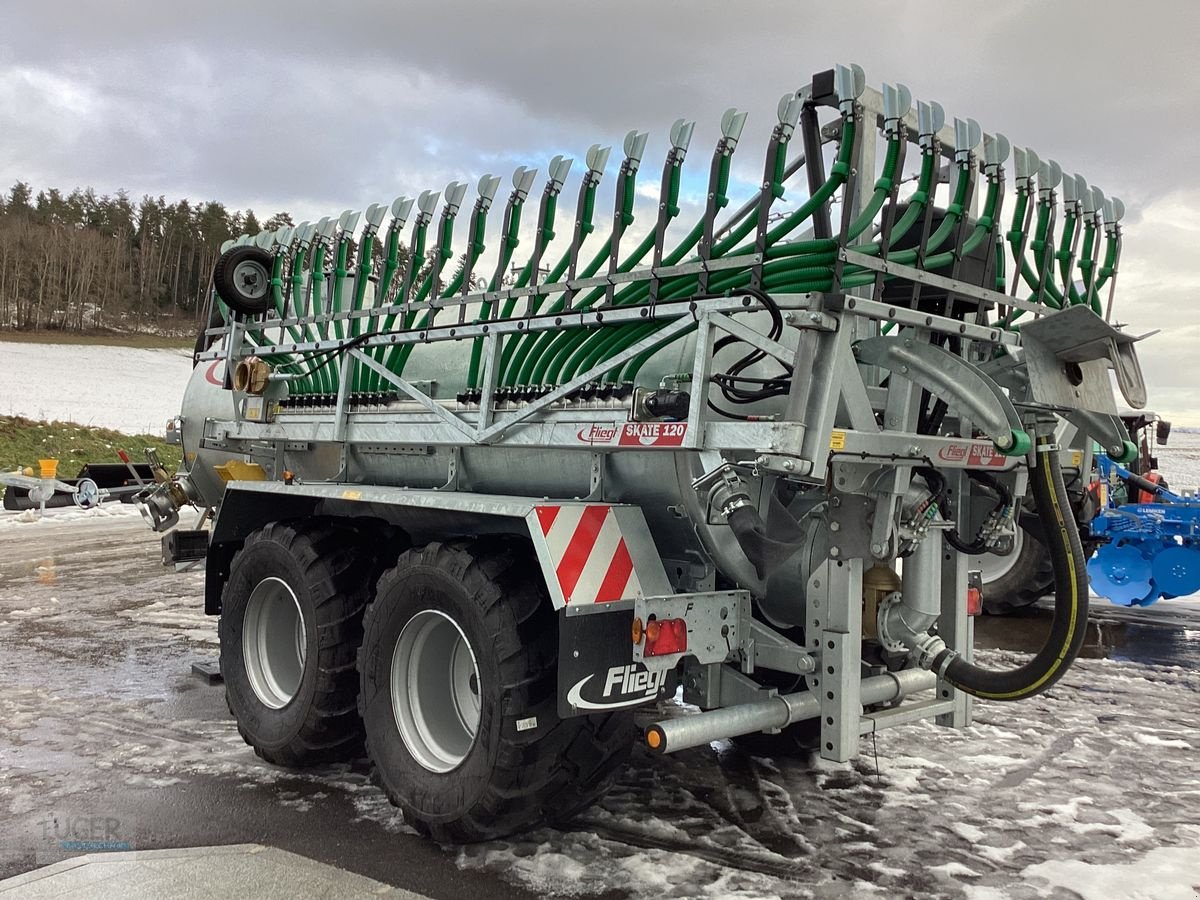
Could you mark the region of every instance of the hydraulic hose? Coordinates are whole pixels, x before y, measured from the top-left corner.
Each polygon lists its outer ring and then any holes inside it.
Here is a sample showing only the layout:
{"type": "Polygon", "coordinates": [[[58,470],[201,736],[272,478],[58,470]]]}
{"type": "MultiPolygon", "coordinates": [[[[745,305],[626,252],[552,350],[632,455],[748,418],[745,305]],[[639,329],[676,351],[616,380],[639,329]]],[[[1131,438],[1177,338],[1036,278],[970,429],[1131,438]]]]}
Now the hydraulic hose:
{"type": "Polygon", "coordinates": [[[932,664],[933,671],[943,672],[944,679],[967,693],[985,699],[1005,701],[1025,699],[1048,689],[1068,670],[1078,655],[1085,635],[1088,610],[1088,581],[1085,558],[1077,526],[1071,510],[1057,452],[1051,445],[1044,443],[1038,448],[1036,469],[1031,474],[1030,482],[1055,576],[1054,617],[1046,641],[1033,659],[1016,668],[1000,671],[983,668],[967,662],[948,649],[939,654],[932,664]]]}

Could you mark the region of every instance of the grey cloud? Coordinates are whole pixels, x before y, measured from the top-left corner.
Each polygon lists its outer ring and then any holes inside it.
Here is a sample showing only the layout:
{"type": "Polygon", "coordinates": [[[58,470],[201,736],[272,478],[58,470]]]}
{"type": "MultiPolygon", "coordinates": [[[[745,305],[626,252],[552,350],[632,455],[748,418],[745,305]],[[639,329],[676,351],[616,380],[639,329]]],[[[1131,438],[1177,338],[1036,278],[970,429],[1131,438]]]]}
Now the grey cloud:
{"type": "MultiPolygon", "coordinates": [[[[642,183],[656,185],[668,126],[679,115],[698,120],[687,170],[702,184],[722,109],[735,104],[751,113],[734,170],[747,194],[758,179],[777,98],[835,62],[863,63],[871,83],[904,80],[917,97],[941,101],[950,115],[971,116],[1125,199],[1130,210],[1117,309],[1132,328],[1173,327],[1146,347],[1147,370],[1165,397],[1200,424],[1200,402],[1186,383],[1195,371],[1187,328],[1199,320],[1193,297],[1199,270],[1191,250],[1197,238],[1195,174],[1200,70],[1193,62],[1200,10],[1195,4],[1157,0],[1135,4],[1072,2],[847,3],[703,2],[495,3],[291,0],[287,2],[109,3],[65,0],[54,4],[7,4],[0,42],[0,186],[24,177],[39,187],[86,185],[224,202],[265,215],[282,208],[313,217],[493,172],[506,176],[517,163],[538,166],[560,151],[577,157],[596,140],[615,146],[630,127],[652,131],[642,183]]],[[[564,193],[559,235],[569,233],[575,178],[564,193]]],[[[613,183],[612,163],[598,204],[598,221],[605,224],[613,183]]]]}

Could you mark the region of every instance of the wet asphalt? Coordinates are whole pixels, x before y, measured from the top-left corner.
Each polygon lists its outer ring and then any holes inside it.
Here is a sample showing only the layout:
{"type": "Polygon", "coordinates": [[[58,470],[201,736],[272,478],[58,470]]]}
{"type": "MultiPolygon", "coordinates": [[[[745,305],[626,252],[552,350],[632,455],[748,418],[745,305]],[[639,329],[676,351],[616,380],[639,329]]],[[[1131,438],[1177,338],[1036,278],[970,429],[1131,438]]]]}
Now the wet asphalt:
{"type": "MultiPolygon", "coordinates": [[[[404,830],[398,819],[381,828],[378,811],[368,819],[354,802],[365,793],[374,794],[365,762],[297,775],[260,763],[240,741],[232,742],[222,686],[211,686],[190,671],[193,663],[216,661],[215,629],[200,616],[175,615],[169,607],[186,597],[201,605],[198,575],[172,573],[158,565],[156,537],[136,518],[18,525],[0,531],[0,850],[0,880],[87,850],[71,843],[97,841],[114,849],[151,849],[260,842],[436,898],[525,898],[538,896],[484,872],[458,869],[454,854],[404,830]]],[[[371,804],[387,806],[377,795],[371,804]]]]}
{"type": "MultiPolygon", "coordinates": [[[[215,621],[202,616],[201,575],[164,570],[158,563],[158,541],[136,517],[120,516],[78,521],[0,525],[0,821],[0,879],[86,851],[71,841],[107,841],[126,849],[156,849],[213,844],[263,843],[436,898],[522,898],[542,895],[504,878],[495,866],[481,868],[452,848],[441,848],[413,834],[369,782],[366,762],[295,774],[258,761],[233,730],[221,689],[191,673],[193,663],[213,663],[217,656],[215,621]]],[[[1120,611],[1098,600],[1083,655],[1200,671],[1200,605],[1162,603],[1150,610],[1120,611]]],[[[1047,627],[1049,612],[1036,609],[1026,616],[978,621],[977,643],[1002,650],[1035,650],[1047,627]]],[[[597,896],[620,897],[627,893],[616,884],[597,896]]]]}

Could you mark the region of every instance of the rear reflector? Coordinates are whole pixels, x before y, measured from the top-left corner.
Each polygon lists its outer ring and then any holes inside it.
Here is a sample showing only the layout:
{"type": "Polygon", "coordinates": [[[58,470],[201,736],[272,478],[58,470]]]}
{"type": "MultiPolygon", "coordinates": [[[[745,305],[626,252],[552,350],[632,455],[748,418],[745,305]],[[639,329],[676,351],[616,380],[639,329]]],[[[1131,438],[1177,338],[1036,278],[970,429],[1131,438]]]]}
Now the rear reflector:
{"type": "Polygon", "coordinates": [[[646,624],[645,631],[646,644],[644,651],[644,656],[657,656],[685,652],[687,648],[687,625],[684,619],[666,619],[664,620],[652,620],[646,624]]]}
{"type": "Polygon", "coordinates": [[[982,592],[978,587],[972,586],[967,588],[967,601],[966,606],[968,615],[973,616],[979,616],[982,612],[982,603],[983,597],[982,592]]]}

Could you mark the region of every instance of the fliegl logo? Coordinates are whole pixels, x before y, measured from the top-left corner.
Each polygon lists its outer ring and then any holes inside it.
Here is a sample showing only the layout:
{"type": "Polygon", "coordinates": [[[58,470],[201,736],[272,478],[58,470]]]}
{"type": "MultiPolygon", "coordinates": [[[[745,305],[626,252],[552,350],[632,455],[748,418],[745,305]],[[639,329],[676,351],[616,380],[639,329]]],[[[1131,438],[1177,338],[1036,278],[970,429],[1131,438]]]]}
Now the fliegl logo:
{"type": "Polygon", "coordinates": [[[587,427],[579,430],[577,436],[580,442],[593,445],[598,444],[611,444],[617,436],[617,425],[608,425],[592,424],[587,427]]]}
{"type": "Polygon", "coordinates": [[[938,452],[938,457],[943,461],[955,463],[960,463],[966,460],[968,452],[968,446],[964,444],[949,444],[940,448],[938,452]]]}
{"type": "Polygon", "coordinates": [[[578,709],[601,710],[633,706],[655,699],[665,684],[669,670],[650,672],[640,665],[630,665],[609,668],[605,676],[603,689],[599,697],[595,697],[593,691],[588,691],[592,698],[584,697],[584,691],[593,681],[595,673],[587,675],[570,689],[567,696],[568,704],[578,709]]]}

